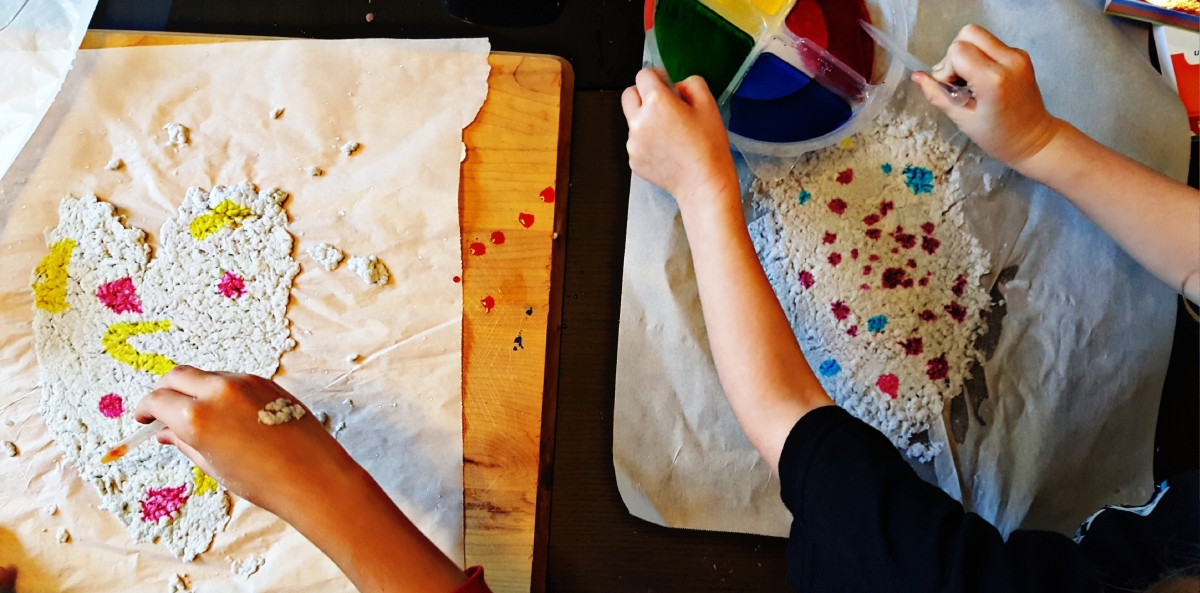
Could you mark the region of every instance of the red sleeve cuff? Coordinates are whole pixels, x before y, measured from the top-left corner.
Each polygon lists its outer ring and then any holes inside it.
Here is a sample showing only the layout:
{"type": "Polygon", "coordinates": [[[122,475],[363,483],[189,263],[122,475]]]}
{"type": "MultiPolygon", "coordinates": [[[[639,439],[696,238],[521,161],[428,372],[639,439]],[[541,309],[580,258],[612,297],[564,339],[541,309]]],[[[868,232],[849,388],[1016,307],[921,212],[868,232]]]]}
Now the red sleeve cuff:
{"type": "Polygon", "coordinates": [[[464,574],[468,577],[466,581],[451,593],[491,593],[484,580],[484,570],[482,566],[475,566],[467,569],[464,574]]]}

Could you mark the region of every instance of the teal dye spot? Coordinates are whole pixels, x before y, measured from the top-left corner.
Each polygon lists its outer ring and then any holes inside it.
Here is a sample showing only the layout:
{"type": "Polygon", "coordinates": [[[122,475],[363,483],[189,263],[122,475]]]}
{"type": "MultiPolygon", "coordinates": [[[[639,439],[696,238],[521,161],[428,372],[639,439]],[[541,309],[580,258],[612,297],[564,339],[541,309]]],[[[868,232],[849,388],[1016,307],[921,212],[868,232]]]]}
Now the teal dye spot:
{"type": "Polygon", "coordinates": [[[841,368],[838,362],[832,359],[828,359],[821,363],[818,370],[821,375],[825,377],[831,377],[838,374],[840,372],[841,368]]]}
{"type": "Polygon", "coordinates": [[[805,205],[812,197],[810,193],[806,190],[801,190],[798,196],[798,200],[800,205],[805,205]]]}
{"type": "Polygon", "coordinates": [[[886,175],[890,175],[893,170],[893,166],[889,163],[884,163],[881,167],[882,172],[886,175]]]}
{"type": "Polygon", "coordinates": [[[888,325],[888,318],[882,314],[869,318],[867,325],[868,330],[873,333],[879,333],[888,325]]]}
{"type": "Polygon", "coordinates": [[[916,195],[924,193],[930,193],[933,188],[933,176],[931,170],[921,167],[915,167],[911,165],[907,165],[903,171],[906,186],[916,195]]]}

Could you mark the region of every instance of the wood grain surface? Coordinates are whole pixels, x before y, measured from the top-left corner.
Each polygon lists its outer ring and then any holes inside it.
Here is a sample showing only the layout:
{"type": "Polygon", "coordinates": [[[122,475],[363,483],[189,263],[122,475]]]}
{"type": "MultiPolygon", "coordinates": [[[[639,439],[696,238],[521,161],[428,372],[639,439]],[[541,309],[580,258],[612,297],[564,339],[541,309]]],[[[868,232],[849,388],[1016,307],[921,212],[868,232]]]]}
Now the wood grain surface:
{"type": "MultiPolygon", "coordinates": [[[[549,481],[539,479],[553,456],[553,429],[561,297],[565,200],[573,80],[571,66],[560,58],[531,54],[491,53],[488,97],[475,121],[463,131],[468,154],[461,168],[460,214],[463,254],[463,380],[465,551],[467,565],[485,565],[488,584],[496,593],[540,591],[544,588],[549,502],[549,481]]],[[[83,49],[240,41],[268,39],[191,34],[90,31],[83,41],[83,49]]]]}

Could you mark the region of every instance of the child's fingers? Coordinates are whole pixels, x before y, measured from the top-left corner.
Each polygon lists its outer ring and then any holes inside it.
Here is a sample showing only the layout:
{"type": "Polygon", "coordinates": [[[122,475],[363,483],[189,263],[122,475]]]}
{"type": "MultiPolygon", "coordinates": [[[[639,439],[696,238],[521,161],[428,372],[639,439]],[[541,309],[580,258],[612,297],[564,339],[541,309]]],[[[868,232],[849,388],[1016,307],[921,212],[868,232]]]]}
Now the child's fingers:
{"type": "Polygon", "coordinates": [[[636,76],[636,87],[641,99],[642,103],[652,101],[664,95],[671,95],[670,90],[659,73],[653,69],[647,68],[643,68],[636,76]]]}
{"type": "Polygon", "coordinates": [[[621,102],[624,114],[630,121],[640,108],[642,103],[641,98],[635,86],[630,86],[623,91],[621,98],[621,102]]]}
{"type": "Polygon", "coordinates": [[[194,407],[197,403],[196,399],[174,390],[165,388],[158,388],[143,398],[134,411],[134,419],[140,423],[147,423],[156,419],[170,427],[173,433],[189,440],[194,436],[191,419],[194,415],[194,407]]]}
{"type": "Polygon", "coordinates": [[[941,71],[934,73],[936,79],[945,82],[951,82],[957,77],[961,78],[970,84],[998,76],[1000,66],[975,45],[965,41],[954,41],[949,48],[941,71]]]}
{"type": "Polygon", "coordinates": [[[1023,51],[1009,46],[1004,43],[988,30],[978,25],[970,24],[962,27],[955,40],[968,42],[978,48],[991,59],[1000,64],[1007,67],[1014,67],[1024,60],[1026,55],[1023,51]]]}
{"type": "Polygon", "coordinates": [[[698,75],[694,75],[676,84],[676,89],[682,99],[689,104],[693,106],[708,110],[716,108],[716,102],[704,78],[698,75]]]}
{"type": "Polygon", "coordinates": [[[949,102],[939,83],[929,75],[923,72],[914,72],[911,79],[919,86],[927,100],[934,106],[943,111],[947,111],[953,107],[949,102]]]}

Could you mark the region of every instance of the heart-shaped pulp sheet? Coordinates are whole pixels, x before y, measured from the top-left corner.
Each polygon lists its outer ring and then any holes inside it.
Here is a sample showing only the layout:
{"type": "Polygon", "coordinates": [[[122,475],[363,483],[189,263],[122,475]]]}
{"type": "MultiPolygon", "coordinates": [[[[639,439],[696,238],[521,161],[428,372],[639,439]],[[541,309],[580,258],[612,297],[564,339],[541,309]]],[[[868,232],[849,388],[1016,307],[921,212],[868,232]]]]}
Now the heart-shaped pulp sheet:
{"type": "Polygon", "coordinates": [[[940,420],[944,400],[960,393],[977,356],[974,340],[986,328],[980,315],[989,305],[988,293],[979,283],[989,266],[989,257],[963,226],[961,168],[955,168],[961,150],[938,137],[934,128],[914,117],[885,114],[867,129],[839,145],[807,154],[786,178],[755,182],[755,205],[762,215],[749,225],[761,261],[811,365],[827,392],[838,404],[884,433],[910,456],[925,461],[939,454],[944,444],[926,433],[940,420]]]}
{"type": "Polygon", "coordinates": [[[131,414],[159,377],[178,364],[271,377],[278,368],[281,355],[295,346],[285,317],[292,281],[300,268],[291,256],[293,241],[282,204],[288,195],[278,189],[259,192],[248,183],[233,187],[189,188],[176,218],[165,222],[161,230],[159,253],[152,259],[142,230],[127,228],[112,206],[91,196],[64,199],[59,207],[59,225],[45,234],[49,252],[34,270],[35,315],[33,324],[42,392],[41,411],[51,434],[83,478],[97,488],[104,508],[120,519],[138,542],[159,542],[186,561],[209,548],[215,535],[229,521],[230,505],[228,494],[173,447],[147,442],[111,464],[99,463],[108,448],[140,427],[131,414]]]}

